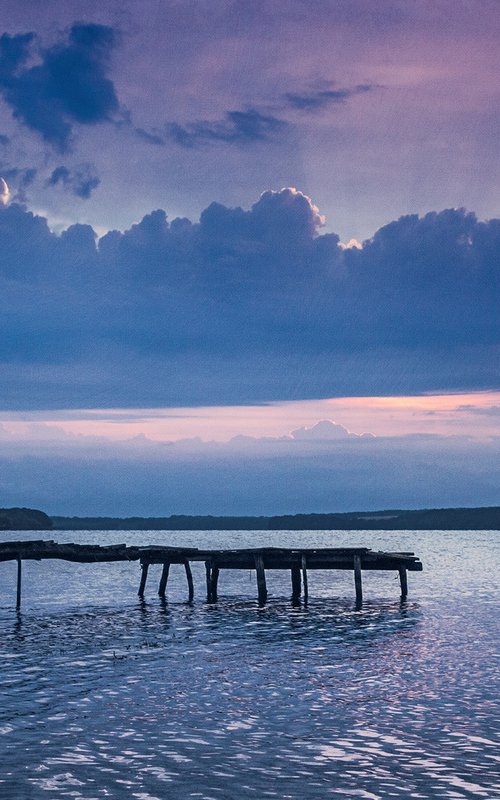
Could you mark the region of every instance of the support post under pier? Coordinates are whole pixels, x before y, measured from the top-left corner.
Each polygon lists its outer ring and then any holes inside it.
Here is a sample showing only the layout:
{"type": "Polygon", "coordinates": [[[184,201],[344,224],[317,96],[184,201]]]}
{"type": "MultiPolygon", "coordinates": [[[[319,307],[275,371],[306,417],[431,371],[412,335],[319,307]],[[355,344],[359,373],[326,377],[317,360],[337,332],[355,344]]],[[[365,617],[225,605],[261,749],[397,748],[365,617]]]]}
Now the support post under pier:
{"type": "Polygon", "coordinates": [[[255,564],[257,580],[258,593],[258,597],[259,605],[265,605],[267,598],[267,590],[263,557],[260,554],[255,556],[255,564]]]}
{"type": "Polygon", "coordinates": [[[300,566],[297,564],[292,567],[291,570],[292,594],[292,602],[296,603],[300,600],[301,592],[301,575],[300,566]]]}
{"type": "Polygon", "coordinates": [[[303,593],[304,602],[307,602],[308,598],[308,587],[307,564],[307,560],[305,555],[302,555],[301,560],[302,571],[303,593]]]}
{"type": "Polygon", "coordinates": [[[217,602],[218,596],[218,580],[220,571],[218,567],[213,566],[211,572],[210,584],[211,602],[213,603],[217,602]]]}
{"type": "Polygon", "coordinates": [[[205,561],[206,578],[207,598],[207,604],[212,602],[211,592],[212,594],[211,579],[211,564],[209,561],[205,561]]]}
{"type": "Polygon", "coordinates": [[[354,555],[354,577],[355,583],[356,601],[356,605],[361,605],[363,600],[362,589],[361,564],[361,560],[359,555],[354,555]]]}
{"type": "Polygon", "coordinates": [[[22,573],[22,562],[19,557],[17,560],[17,584],[16,605],[16,609],[19,610],[21,606],[21,595],[22,573]]]}
{"type": "Polygon", "coordinates": [[[138,592],[138,596],[143,599],[148,573],[149,565],[148,561],[141,564],[141,579],[139,588],[138,592]]]}
{"type": "Polygon", "coordinates": [[[169,574],[170,564],[169,562],[164,562],[162,572],[159,585],[158,593],[161,598],[165,597],[166,588],[169,574]]]}
{"type": "Polygon", "coordinates": [[[194,586],[192,573],[189,561],[187,558],[184,563],[185,567],[186,576],[188,585],[188,602],[193,602],[194,596],[194,586]]]}
{"type": "Polygon", "coordinates": [[[401,589],[401,598],[406,599],[408,592],[407,572],[406,568],[399,568],[399,574],[401,589]]]}

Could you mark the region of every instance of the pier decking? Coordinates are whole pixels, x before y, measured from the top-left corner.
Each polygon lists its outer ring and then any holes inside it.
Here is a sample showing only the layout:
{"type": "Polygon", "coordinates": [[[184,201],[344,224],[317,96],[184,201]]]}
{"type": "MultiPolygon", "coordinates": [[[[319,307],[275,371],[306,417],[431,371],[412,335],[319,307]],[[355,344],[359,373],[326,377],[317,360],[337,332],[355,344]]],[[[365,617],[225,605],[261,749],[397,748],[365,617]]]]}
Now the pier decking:
{"type": "Polygon", "coordinates": [[[194,584],[190,563],[204,561],[206,573],[206,597],[208,603],[216,603],[218,596],[218,580],[221,569],[255,569],[259,605],[264,605],[267,600],[266,570],[290,570],[291,576],[292,602],[299,602],[301,597],[306,603],[308,596],[308,570],[353,570],[356,602],[359,606],[362,602],[362,570],[396,570],[399,574],[402,599],[408,594],[407,571],[422,571],[422,562],[411,552],[391,552],[373,551],[368,548],[335,548],[299,549],[293,548],[206,549],[160,546],[154,545],[143,547],[122,544],[105,546],[88,544],[58,543],[53,541],[40,540],[36,541],[17,541],[0,543],[0,561],[15,560],[17,564],[17,587],[16,608],[21,606],[22,560],[60,559],[72,562],[87,563],[126,561],[139,561],[141,568],[141,575],[138,596],[143,598],[150,564],[159,564],[163,565],[158,592],[160,597],[165,597],[169,571],[172,564],[184,565],[188,587],[188,601],[192,602],[194,595],[194,584]]]}

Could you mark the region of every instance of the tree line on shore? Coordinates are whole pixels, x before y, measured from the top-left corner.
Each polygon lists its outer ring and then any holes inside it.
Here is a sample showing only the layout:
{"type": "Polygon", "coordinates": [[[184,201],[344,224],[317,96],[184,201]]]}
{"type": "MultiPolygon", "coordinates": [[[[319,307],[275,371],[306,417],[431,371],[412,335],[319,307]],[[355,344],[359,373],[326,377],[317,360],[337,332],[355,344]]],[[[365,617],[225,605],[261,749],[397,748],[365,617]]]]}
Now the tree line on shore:
{"type": "Polygon", "coordinates": [[[405,510],[392,510],[336,513],[318,513],[272,516],[243,516],[173,515],[166,517],[83,517],[49,516],[40,510],[25,508],[0,508],[0,530],[191,530],[360,530],[500,530],[500,507],[481,507],[477,508],[460,508],[405,510]]]}

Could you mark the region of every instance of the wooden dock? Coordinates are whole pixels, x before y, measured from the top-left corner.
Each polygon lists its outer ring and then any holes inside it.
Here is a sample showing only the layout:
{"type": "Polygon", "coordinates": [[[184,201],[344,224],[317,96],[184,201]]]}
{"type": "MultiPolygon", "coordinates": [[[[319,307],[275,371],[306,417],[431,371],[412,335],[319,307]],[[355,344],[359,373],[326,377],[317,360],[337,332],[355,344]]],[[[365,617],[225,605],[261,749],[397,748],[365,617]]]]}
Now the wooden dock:
{"type": "Polygon", "coordinates": [[[194,600],[194,585],[190,562],[204,562],[206,574],[206,598],[208,603],[216,603],[218,596],[218,583],[220,571],[232,569],[255,570],[259,605],[264,605],[267,601],[266,570],[290,570],[292,602],[297,603],[302,599],[307,603],[308,595],[308,570],[352,570],[354,577],[356,604],[361,605],[363,597],[362,588],[362,570],[396,570],[399,574],[402,599],[408,594],[407,571],[422,571],[422,562],[411,552],[391,552],[373,551],[368,548],[337,548],[297,549],[293,548],[206,549],[173,547],[152,545],[144,547],[130,546],[123,544],[104,546],[87,544],[59,543],[51,540],[0,542],[0,561],[13,560],[17,562],[17,585],[16,608],[21,606],[22,560],[34,560],[57,559],[80,563],[114,562],[119,561],[138,561],[141,567],[141,574],[138,595],[143,598],[150,564],[162,564],[162,570],[158,590],[159,597],[165,597],[170,567],[173,563],[184,565],[188,588],[188,603],[194,600]]]}

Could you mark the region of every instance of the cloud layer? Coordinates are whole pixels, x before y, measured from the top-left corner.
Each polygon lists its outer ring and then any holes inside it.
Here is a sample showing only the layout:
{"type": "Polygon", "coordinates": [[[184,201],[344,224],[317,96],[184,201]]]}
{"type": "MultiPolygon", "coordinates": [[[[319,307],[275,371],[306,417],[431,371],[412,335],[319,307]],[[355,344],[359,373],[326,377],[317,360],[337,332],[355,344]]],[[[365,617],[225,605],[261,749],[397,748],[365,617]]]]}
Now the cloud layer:
{"type": "Polygon", "coordinates": [[[474,214],[454,209],[404,217],[380,229],[362,248],[343,249],[336,234],[322,234],[323,216],[308,197],[293,188],[266,192],[248,211],[212,203],[195,224],[184,218],[168,221],[164,211],[154,211],[125,232],[112,231],[99,240],[90,226],[72,225],[60,237],[50,232],[46,220],[15,204],[0,209],[0,286],[2,294],[0,357],[4,407],[45,407],[140,406],[233,403],[339,395],[408,393],[444,389],[498,388],[500,221],[479,222],[474,214]]]}
{"type": "Polygon", "coordinates": [[[92,437],[75,437],[42,425],[31,425],[24,438],[10,437],[0,430],[0,490],[4,506],[36,506],[52,514],[110,515],[229,514],[267,514],[436,507],[498,504],[497,464],[500,453],[500,436],[479,441],[459,436],[422,436],[370,437],[353,435],[267,438],[238,437],[227,443],[202,442],[198,439],[159,444],[141,437],[118,443],[92,437]]]}

